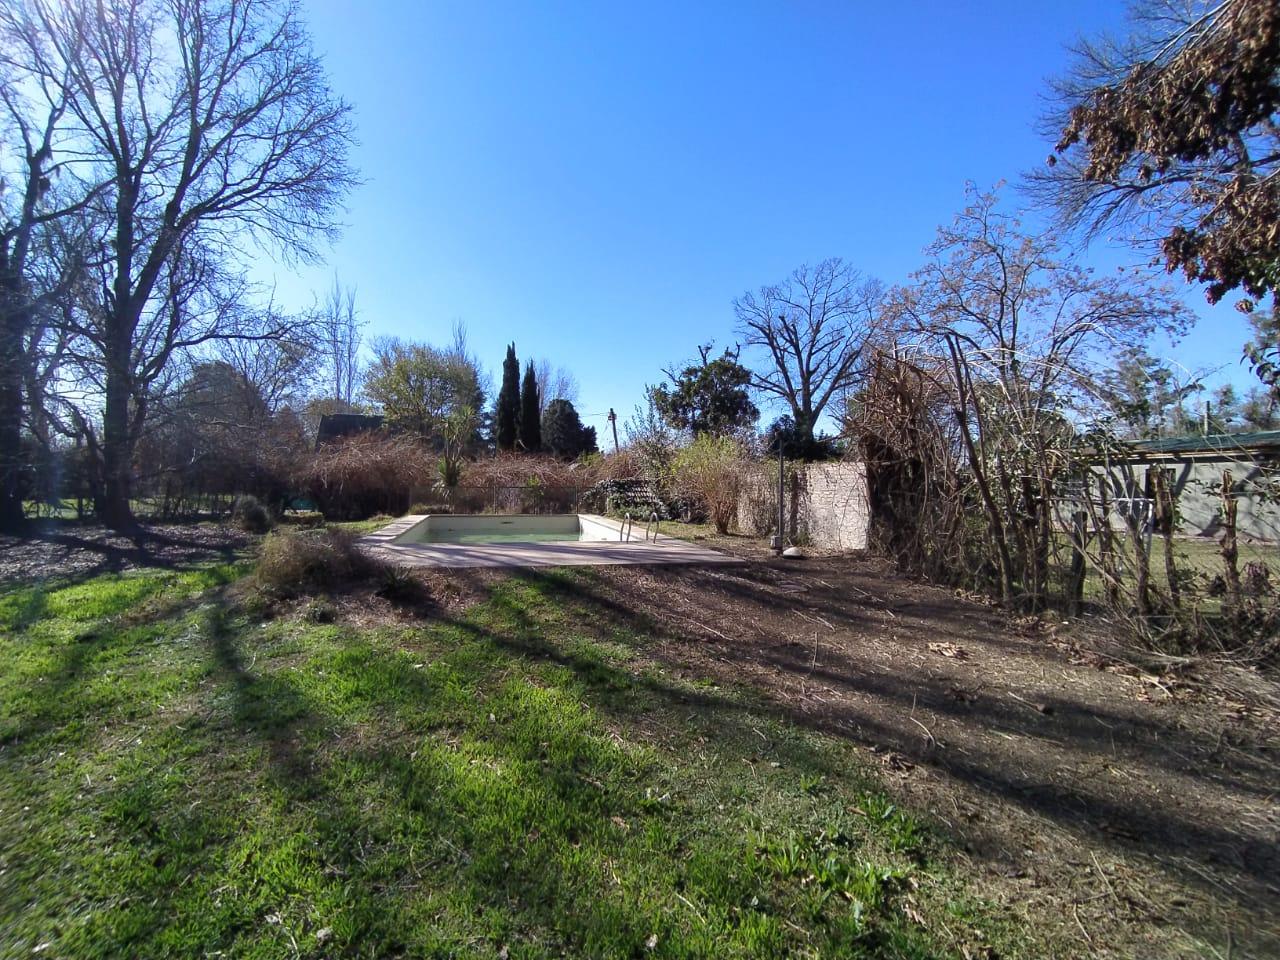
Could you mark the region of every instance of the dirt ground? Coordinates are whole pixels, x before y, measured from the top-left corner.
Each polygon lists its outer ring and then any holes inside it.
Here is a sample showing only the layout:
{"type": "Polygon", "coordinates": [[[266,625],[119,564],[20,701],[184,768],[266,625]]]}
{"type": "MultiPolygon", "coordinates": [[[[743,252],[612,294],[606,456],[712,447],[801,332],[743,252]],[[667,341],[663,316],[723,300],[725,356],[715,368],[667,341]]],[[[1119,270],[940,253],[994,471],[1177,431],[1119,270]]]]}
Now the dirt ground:
{"type": "Polygon", "coordinates": [[[754,685],[794,721],[863,744],[903,800],[928,812],[962,847],[986,894],[1036,924],[1051,924],[1079,942],[1081,955],[1158,956],[1205,955],[1190,948],[1185,932],[1209,939],[1222,957],[1280,956],[1280,681],[1228,664],[1145,660],[1109,646],[1103,624],[1012,622],[996,608],[895,575],[876,559],[841,557],[775,560],[744,540],[737,550],[754,558],[748,566],[715,568],[635,567],[599,568],[600,602],[661,623],[660,661],[699,677],[754,685]]]}

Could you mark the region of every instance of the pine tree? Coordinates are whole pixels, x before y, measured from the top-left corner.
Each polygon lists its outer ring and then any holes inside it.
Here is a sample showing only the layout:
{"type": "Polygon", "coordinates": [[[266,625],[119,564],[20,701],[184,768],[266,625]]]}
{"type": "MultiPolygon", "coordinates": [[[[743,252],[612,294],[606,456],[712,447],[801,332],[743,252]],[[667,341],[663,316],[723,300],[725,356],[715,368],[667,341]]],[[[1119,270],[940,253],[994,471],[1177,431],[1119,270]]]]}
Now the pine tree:
{"type": "Polygon", "coordinates": [[[520,420],[520,400],[519,367],[515,351],[514,344],[509,344],[503,364],[502,385],[496,401],[495,418],[495,438],[498,449],[502,451],[509,451],[514,449],[518,434],[518,427],[520,420]]]}
{"type": "Polygon", "coordinates": [[[533,365],[530,361],[526,368],[520,394],[519,439],[524,450],[531,453],[541,451],[541,430],[539,394],[537,380],[533,365]]]}

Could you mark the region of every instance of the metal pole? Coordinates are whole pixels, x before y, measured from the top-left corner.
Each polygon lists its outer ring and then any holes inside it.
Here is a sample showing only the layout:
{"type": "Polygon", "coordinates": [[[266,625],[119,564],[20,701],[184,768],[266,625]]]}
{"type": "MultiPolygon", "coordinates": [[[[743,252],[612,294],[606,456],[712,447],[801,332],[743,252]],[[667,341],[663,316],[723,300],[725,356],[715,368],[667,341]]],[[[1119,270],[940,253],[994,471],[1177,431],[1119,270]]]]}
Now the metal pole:
{"type": "Polygon", "coordinates": [[[778,516],[777,539],[774,553],[780,557],[784,548],[785,515],[784,464],[782,436],[778,434],[777,438],[778,446],[778,516]]]}
{"type": "Polygon", "coordinates": [[[615,453],[619,452],[619,447],[616,422],[617,420],[616,414],[613,408],[609,408],[608,418],[607,418],[611,426],[615,448],[615,453]]]}

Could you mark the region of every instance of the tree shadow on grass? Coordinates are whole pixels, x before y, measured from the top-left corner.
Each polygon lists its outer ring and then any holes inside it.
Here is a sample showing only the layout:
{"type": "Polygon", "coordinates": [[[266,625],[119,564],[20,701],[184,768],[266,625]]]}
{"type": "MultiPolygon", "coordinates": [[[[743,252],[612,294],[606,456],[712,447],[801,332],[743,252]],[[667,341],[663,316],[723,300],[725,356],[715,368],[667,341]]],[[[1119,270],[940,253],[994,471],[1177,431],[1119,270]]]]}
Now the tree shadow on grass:
{"type": "MultiPolygon", "coordinates": [[[[839,687],[844,696],[834,709],[781,699],[775,694],[766,712],[799,726],[868,746],[887,747],[1014,807],[1049,820],[1090,843],[1143,854],[1187,883],[1220,897],[1224,877],[1244,904],[1253,909],[1270,909],[1280,874],[1280,846],[1275,836],[1251,822],[1218,822],[1193,807],[1155,801],[1151,791],[1098,791],[1092,782],[1049,779],[1040,744],[1048,739],[1104,766],[1121,764],[1137,770],[1161,768],[1213,790],[1229,787],[1263,801],[1274,793],[1273,766],[1246,758],[1229,769],[1209,771],[1187,763],[1186,751],[1202,756],[1214,748],[1211,735],[1142,721],[1058,694],[1040,706],[988,698],[971,705],[957,698],[949,677],[899,673],[890,662],[870,671],[865,664],[827,653],[820,667],[808,654],[782,645],[752,649],[658,623],[644,608],[663,605],[660,596],[640,605],[587,572],[523,571],[518,577],[580,611],[574,622],[601,637],[607,624],[622,624],[647,638],[646,653],[674,666],[716,673],[724,683],[754,682],[753,670],[839,687]],[[914,718],[943,714],[1005,737],[967,741],[963,747],[936,743],[914,718]],[[693,661],[680,655],[681,647],[701,650],[693,661]],[[722,656],[723,664],[704,653],[709,646],[722,656]],[[1127,748],[1124,757],[1116,756],[1116,740],[1127,748]]],[[[703,698],[697,707],[722,714],[760,709],[716,698],[703,698]]],[[[743,604],[759,605],[762,599],[734,586],[728,592],[743,604]]],[[[838,617],[840,611],[822,608],[823,617],[838,617]]],[[[692,569],[668,576],[699,576],[692,569]]],[[[752,619],[749,605],[742,619],[752,619]]]]}
{"type": "Polygon", "coordinates": [[[18,585],[47,582],[64,585],[82,582],[104,574],[140,569],[187,570],[217,562],[230,563],[242,558],[252,539],[224,527],[176,526],[140,527],[129,533],[116,533],[101,527],[59,525],[42,530],[34,530],[22,537],[0,536],[0,575],[7,584],[18,585]]]}
{"type": "MultiPolygon", "coordinates": [[[[631,824],[629,836],[645,836],[645,822],[669,823],[674,812],[646,797],[646,760],[635,758],[592,727],[522,731],[518,717],[504,716],[475,728],[485,709],[503,712],[502,691],[508,689],[513,657],[532,663],[548,660],[570,669],[593,703],[608,704],[605,713],[637,723],[654,709],[689,709],[718,718],[716,727],[736,744],[760,743],[747,714],[726,712],[723,699],[677,689],[652,676],[638,678],[584,653],[568,651],[543,640],[539,623],[516,609],[502,609],[503,626],[445,618],[435,625],[490,653],[488,662],[463,659],[491,691],[483,708],[474,703],[474,693],[450,688],[447,672],[437,674],[400,652],[357,643],[323,668],[369,714],[366,720],[335,715],[279,669],[267,676],[247,664],[220,612],[211,617],[207,642],[218,680],[232,692],[230,721],[238,738],[264,746],[268,776],[309,809],[327,866],[344,877],[344,888],[360,901],[354,939],[383,952],[414,948],[397,918],[412,912],[411,897],[434,891],[464,909],[484,911],[489,919],[476,924],[496,937],[533,938],[553,949],[592,954],[640,951],[659,919],[622,888],[600,887],[600,864],[573,851],[626,841],[605,836],[615,819],[631,824]],[[379,845],[412,846],[417,838],[424,861],[410,871],[428,879],[402,884],[380,873],[379,845]],[[480,753],[469,758],[454,755],[443,731],[429,726],[460,724],[480,753]],[[488,772],[484,757],[491,757],[497,768],[488,772]]],[[[819,755],[797,750],[791,762],[817,773],[848,778],[819,755]]],[[[667,868],[696,900],[698,884],[685,874],[684,851],[673,848],[667,868]]],[[[744,862],[741,898],[747,912],[753,885],[744,862]]],[[[865,945],[873,949],[879,933],[871,933],[865,945]]]]}

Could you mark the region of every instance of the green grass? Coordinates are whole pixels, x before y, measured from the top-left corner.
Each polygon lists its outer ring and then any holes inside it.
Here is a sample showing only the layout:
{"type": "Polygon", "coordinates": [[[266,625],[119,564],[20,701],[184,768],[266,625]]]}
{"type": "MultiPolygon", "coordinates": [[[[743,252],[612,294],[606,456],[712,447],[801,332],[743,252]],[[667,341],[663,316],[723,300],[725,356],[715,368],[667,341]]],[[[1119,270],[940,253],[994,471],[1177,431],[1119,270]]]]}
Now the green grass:
{"type": "Polygon", "coordinates": [[[893,805],[847,744],[792,727],[741,690],[726,690],[665,671],[646,659],[645,624],[608,614],[591,599],[591,572],[533,573],[505,580],[462,616],[373,629],[247,618],[225,595],[243,567],[217,566],[182,573],[151,571],[0,592],[0,956],[113,957],[385,957],[389,956],[928,957],[958,955],[961,944],[995,941],[1001,956],[1043,956],[948,870],[945,843],[918,817],[893,805]]]}
{"type": "Polygon", "coordinates": [[[341,529],[358,536],[378,531],[385,527],[396,518],[384,515],[379,515],[370,519],[354,521],[331,521],[326,525],[332,528],[341,529]]]}
{"type": "MultiPolygon", "coordinates": [[[[1204,596],[1211,580],[1225,570],[1219,539],[1175,537],[1173,541],[1176,567],[1185,593],[1204,596]]],[[[1242,539],[1238,545],[1237,569],[1243,571],[1247,563],[1254,561],[1267,565],[1274,576],[1280,575],[1280,546],[1242,539]]],[[[1134,549],[1130,536],[1117,531],[1113,542],[1119,571],[1127,586],[1132,587],[1136,566],[1134,549]]],[[[1154,590],[1167,593],[1168,585],[1163,538],[1154,535],[1150,547],[1150,582],[1154,590]]],[[[1104,580],[1094,563],[1098,558],[1098,546],[1095,539],[1089,546],[1090,564],[1087,571],[1084,588],[1085,599],[1091,602],[1101,602],[1105,593],[1104,580]]],[[[1070,555],[1070,541],[1064,534],[1059,541],[1059,575],[1064,583],[1070,555]]],[[[1203,602],[1203,613],[1217,612],[1219,603],[1216,599],[1203,602]]]]}

